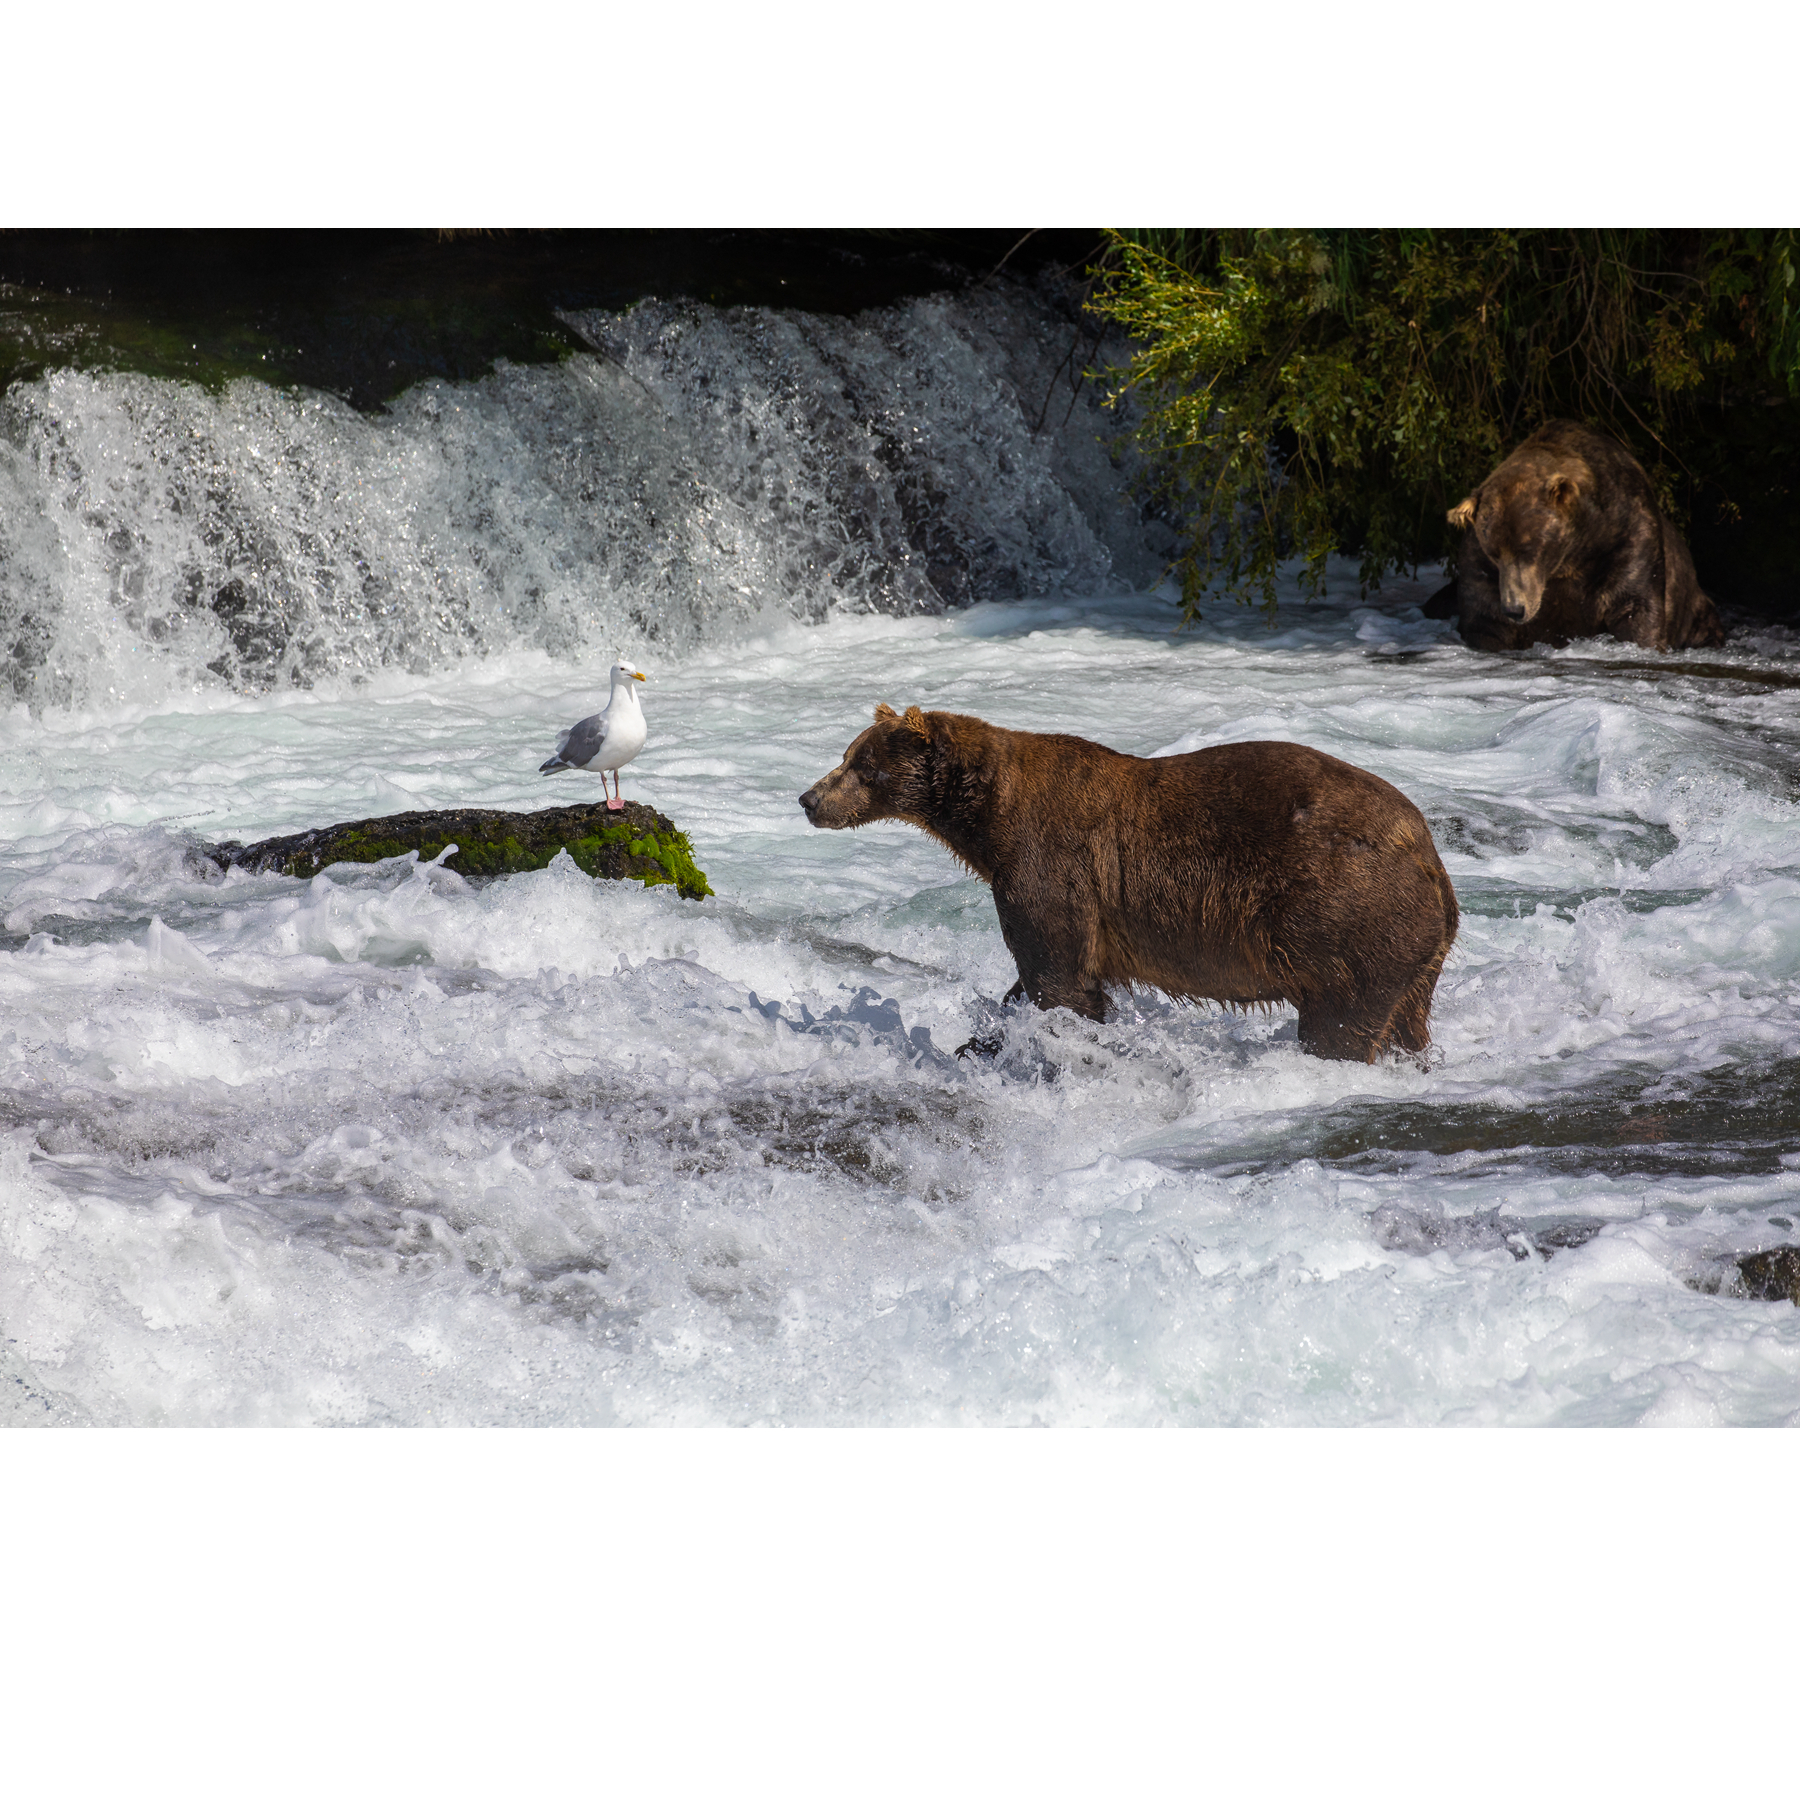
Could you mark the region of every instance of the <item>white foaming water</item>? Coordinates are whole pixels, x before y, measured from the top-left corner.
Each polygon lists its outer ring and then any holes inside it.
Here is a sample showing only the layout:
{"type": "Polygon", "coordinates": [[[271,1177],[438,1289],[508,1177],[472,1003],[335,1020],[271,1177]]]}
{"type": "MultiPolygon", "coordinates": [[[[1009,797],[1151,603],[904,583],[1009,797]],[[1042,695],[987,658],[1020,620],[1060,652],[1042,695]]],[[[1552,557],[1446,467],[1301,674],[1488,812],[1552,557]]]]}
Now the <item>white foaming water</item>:
{"type": "Polygon", "coordinates": [[[1650,658],[1611,644],[1512,658],[1478,656],[1397,599],[1366,606],[1341,576],[1319,604],[1286,595],[1277,625],[1234,611],[1178,636],[1164,599],[989,604],[949,617],[844,616],[644,660],[651,741],[624,784],[687,828],[716,899],[587,880],[568,863],[479,887],[417,865],[203,881],[183,859],[187,838],[250,837],[415,805],[529,806],[574,797],[576,780],[536,776],[544,745],[602,692],[610,645],[574,662],[518,647],[429,676],[9,714],[0,733],[1,1103],[0,1418],[108,1422],[1793,1422],[1800,1414],[1800,1309],[1731,1296],[1732,1256],[1800,1239],[1800,813],[1792,697],[1800,646],[1773,632],[1715,654],[1650,658]],[[1272,735],[1308,743],[1393,779],[1429,816],[1465,911],[1437,997],[1431,1066],[1325,1064],[1299,1052],[1291,1012],[1245,1017],[1127,997],[1110,1023],[1014,1014],[992,1062],[954,1059],[1014,977],[986,889],[906,827],[815,833],[794,803],[884,699],[1085,734],[1141,754],[1272,735]]]}

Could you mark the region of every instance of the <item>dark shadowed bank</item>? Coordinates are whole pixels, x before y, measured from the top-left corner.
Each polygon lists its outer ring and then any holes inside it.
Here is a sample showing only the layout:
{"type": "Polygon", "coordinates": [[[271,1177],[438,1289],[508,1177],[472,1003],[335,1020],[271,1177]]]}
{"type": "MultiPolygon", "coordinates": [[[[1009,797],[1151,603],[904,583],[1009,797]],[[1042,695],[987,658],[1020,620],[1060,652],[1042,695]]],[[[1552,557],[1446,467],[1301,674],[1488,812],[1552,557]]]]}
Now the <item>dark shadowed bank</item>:
{"type": "Polygon", "coordinates": [[[647,297],[793,309],[838,317],[1003,276],[1028,279],[1050,269],[1082,270],[1104,243],[1098,230],[1028,232],[1018,230],[912,231],[583,230],[485,231],[0,231],[0,388],[52,368],[121,369],[218,388],[238,377],[319,389],[372,413],[422,379],[476,380],[500,363],[552,363],[589,347],[559,315],[569,311],[622,311],[647,297]]]}

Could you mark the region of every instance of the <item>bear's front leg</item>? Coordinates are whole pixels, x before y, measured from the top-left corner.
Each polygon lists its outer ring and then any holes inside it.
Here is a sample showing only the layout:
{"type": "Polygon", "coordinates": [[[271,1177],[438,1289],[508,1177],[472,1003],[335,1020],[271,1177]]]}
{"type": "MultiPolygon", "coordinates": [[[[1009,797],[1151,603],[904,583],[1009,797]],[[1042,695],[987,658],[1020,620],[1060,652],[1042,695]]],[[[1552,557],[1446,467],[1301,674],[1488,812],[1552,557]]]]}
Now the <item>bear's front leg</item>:
{"type": "Polygon", "coordinates": [[[1667,623],[1666,566],[1660,521],[1652,519],[1647,527],[1640,519],[1628,542],[1613,557],[1610,566],[1594,582],[1597,592],[1595,629],[1647,649],[1666,651],[1671,647],[1667,623]]]}
{"type": "Polygon", "coordinates": [[[1472,532],[1459,547],[1454,582],[1458,611],[1458,632],[1471,649],[1503,651],[1521,648],[1529,641],[1528,632],[1510,619],[1502,605],[1498,569],[1482,554],[1472,532]]]}
{"type": "Polygon", "coordinates": [[[1042,976],[1034,983],[1022,975],[1025,987],[1035,1005],[1044,1010],[1061,1006],[1097,1022],[1103,1022],[1107,1015],[1107,1003],[1104,988],[1097,983],[1084,981],[1079,978],[1051,974],[1042,976]]]}
{"type": "Polygon", "coordinates": [[[1105,990],[1098,978],[1084,969],[1085,950],[1093,935],[1086,911],[1071,895],[1021,895],[999,876],[993,884],[995,904],[1004,939],[1018,969],[1020,987],[1041,1010],[1063,1005],[1087,1018],[1103,1022],[1107,1011],[1105,990]]]}

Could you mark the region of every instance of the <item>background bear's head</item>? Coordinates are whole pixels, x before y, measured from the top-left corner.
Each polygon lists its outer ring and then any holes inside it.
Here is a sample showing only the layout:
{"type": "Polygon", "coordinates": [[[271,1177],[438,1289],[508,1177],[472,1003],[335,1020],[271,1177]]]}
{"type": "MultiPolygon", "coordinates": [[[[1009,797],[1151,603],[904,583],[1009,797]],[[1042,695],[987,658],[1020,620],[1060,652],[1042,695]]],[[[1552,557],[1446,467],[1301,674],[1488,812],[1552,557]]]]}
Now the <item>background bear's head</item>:
{"type": "Polygon", "coordinates": [[[875,722],[850,744],[840,764],[800,796],[799,802],[813,826],[829,830],[851,827],[882,819],[920,819],[928,799],[928,761],[931,728],[917,706],[900,715],[884,703],[876,707],[875,722]]]}
{"type": "Polygon", "coordinates": [[[1482,553],[1497,571],[1501,605],[1514,622],[1530,622],[1542,608],[1546,586],[1576,554],[1586,538],[1584,497],[1591,475],[1584,465],[1564,454],[1552,458],[1530,442],[1502,464],[1477,490],[1447,515],[1453,525],[1472,528],[1482,553]]]}

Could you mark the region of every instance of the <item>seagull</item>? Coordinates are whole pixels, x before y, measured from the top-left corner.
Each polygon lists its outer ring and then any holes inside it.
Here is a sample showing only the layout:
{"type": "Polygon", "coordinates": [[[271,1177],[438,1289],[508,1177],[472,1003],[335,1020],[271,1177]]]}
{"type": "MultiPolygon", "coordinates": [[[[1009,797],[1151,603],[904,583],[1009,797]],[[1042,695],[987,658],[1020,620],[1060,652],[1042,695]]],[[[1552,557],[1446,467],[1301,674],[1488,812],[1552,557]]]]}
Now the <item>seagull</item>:
{"type": "Polygon", "coordinates": [[[555,755],[541,766],[540,773],[546,775],[568,767],[600,771],[604,795],[606,771],[613,772],[614,793],[606,801],[609,810],[623,810],[617,771],[640,753],[646,742],[647,726],[633,683],[648,679],[634,666],[621,660],[612,666],[610,699],[604,711],[586,718],[560,734],[555,755]]]}

